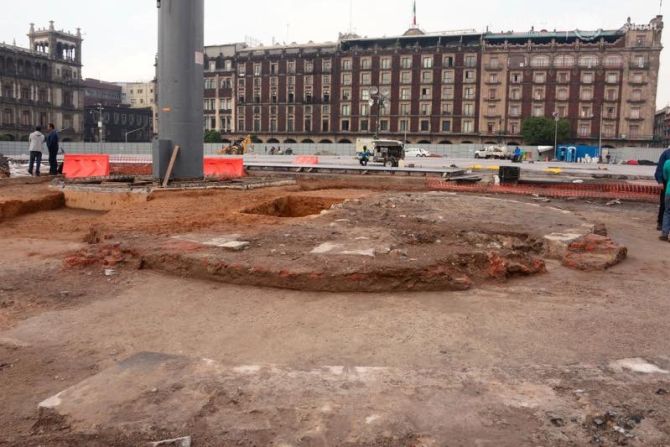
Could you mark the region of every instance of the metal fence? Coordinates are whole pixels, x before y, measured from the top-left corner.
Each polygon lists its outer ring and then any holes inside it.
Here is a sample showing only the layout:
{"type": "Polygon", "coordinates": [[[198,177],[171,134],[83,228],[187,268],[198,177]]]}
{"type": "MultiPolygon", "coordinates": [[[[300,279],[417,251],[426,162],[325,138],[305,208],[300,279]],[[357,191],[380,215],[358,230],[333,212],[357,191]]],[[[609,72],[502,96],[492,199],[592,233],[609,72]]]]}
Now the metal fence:
{"type": "MultiPolygon", "coordinates": [[[[105,153],[114,156],[122,156],[146,158],[152,154],[152,143],[95,143],[67,142],[60,145],[66,153],[89,154],[105,153]]],[[[251,153],[261,155],[269,155],[272,147],[280,147],[284,151],[291,149],[295,155],[320,155],[351,156],[355,155],[355,144],[334,143],[332,144],[282,144],[278,145],[268,144],[255,144],[251,153]]],[[[488,145],[476,144],[453,144],[449,145],[441,144],[414,144],[407,147],[426,149],[432,153],[451,158],[473,158],[475,151],[482,149],[488,145]]],[[[657,161],[664,148],[616,148],[609,150],[613,162],[629,160],[646,160],[657,161]]],[[[0,154],[11,157],[28,157],[28,142],[12,142],[0,141],[0,154]]],[[[221,144],[204,144],[204,151],[207,156],[214,155],[225,145],[221,144]]],[[[525,151],[531,154],[531,158],[535,160],[542,160],[544,156],[540,155],[536,147],[530,146],[521,146],[525,151]]]]}

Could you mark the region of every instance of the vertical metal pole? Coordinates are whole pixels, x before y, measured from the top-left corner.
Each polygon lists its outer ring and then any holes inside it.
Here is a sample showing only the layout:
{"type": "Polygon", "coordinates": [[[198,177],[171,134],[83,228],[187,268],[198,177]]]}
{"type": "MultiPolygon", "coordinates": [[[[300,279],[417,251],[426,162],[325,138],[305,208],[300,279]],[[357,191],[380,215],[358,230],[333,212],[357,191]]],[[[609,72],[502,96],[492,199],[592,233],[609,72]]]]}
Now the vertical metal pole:
{"type": "Polygon", "coordinates": [[[602,140],[603,122],[604,104],[601,104],[600,116],[599,137],[599,146],[598,153],[599,161],[601,161],[602,155],[602,140]]]}
{"type": "Polygon", "coordinates": [[[557,138],[558,128],[559,118],[558,114],[556,114],[555,121],[555,151],[554,153],[556,158],[558,156],[557,145],[557,138]]]}
{"type": "Polygon", "coordinates": [[[156,166],[165,164],[171,155],[173,146],[180,146],[180,151],[174,166],[173,178],[182,180],[203,178],[204,124],[204,0],[158,0],[158,98],[159,120],[159,140],[154,152],[154,176],[158,177],[164,173],[157,173],[156,166]]]}
{"type": "Polygon", "coordinates": [[[101,103],[98,104],[99,118],[99,153],[103,154],[103,141],[104,129],[103,116],[102,114],[103,108],[101,103]]]}

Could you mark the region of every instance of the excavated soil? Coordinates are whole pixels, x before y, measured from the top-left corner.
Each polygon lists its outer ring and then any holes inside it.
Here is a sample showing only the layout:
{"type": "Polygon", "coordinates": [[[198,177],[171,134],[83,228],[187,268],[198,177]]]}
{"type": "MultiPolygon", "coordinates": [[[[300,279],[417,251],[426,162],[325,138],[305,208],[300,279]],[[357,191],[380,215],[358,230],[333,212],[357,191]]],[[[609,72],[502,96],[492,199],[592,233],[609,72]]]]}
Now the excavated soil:
{"type": "Polygon", "coordinates": [[[297,188],[272,188],[261,192],[227,191],[196,191],[154,194],[152,200],[140,206],[127,205],[111,210],[93,229],[87,240],[97,243],[70,258],[71,265],[88,264],[105,258],[110,244],[116,244],[140,258],[132,261],[145,267],[191,277],[212,279],[234,284],[334,292],[373,292],[399,290],[464,290],[488,281],[503,281],[513,277],[540,274],[546,272],[543,237],[547,234],[576,228],[588,232],[593,225],[575,214],[555,208],[511,200],[437,193],[372,193],[346,189],[301,191],[297,188]]]}
{"type": "Polygon", "coordinates": [[[23,184],[8,183],[4,184],[0,184],[0,221],[16,217],[21,215],[44,211],[53,210],[61,208],[65,205],[64,196],[62,192],[50,190],[46,184],[23,184]]]}

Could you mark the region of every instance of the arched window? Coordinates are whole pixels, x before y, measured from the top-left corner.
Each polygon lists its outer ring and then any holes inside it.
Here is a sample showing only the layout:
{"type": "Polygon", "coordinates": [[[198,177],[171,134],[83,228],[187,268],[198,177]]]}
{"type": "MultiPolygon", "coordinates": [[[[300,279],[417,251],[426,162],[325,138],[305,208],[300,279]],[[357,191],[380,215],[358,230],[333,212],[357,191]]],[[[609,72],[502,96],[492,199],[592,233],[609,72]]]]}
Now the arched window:
{"type": "Polygon", "coordinates": [[[579,58],[579,66],[582,67],[589,68],[593,68],[597,66],[599,61],[599,60],[598,56],[594,55],[584,55],[579,58]]]}
{"type": "Polygon", "coordinates": [[[573,56],[569,55],[558,55],[554,60],[554,66],[560,68],[564,68],[573,67],[575,63],[575,59],[573,56]]]}
{"type": "Polygon", "coordinates": [[[538,56],[533,56],[531,59],[531,67],[538,68],[542,68],[549,67],[550,63],[550,59],[549,56],[544,55],[540,55],[538,56]]]}
{"type": "Polygon", "coordinates": [[[622,66],[623,64],[623,57],[620,55],[609,55],[605,57],[603,62],[606,67],[614,68],[618,68],[622,66]]]}

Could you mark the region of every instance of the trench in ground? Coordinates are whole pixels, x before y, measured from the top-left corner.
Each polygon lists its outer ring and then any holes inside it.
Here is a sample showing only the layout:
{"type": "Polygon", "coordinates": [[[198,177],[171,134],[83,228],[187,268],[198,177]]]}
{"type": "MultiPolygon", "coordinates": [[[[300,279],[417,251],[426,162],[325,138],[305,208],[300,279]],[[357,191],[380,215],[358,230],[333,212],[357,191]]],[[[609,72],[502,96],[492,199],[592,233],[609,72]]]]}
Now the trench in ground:
{"type": "Polygon", "coordinates": [[[289,218],[305,217],[314,215],[318,215],[323,211],[329,209],[334,205],[344,202],[344,199],[338,198],[314,197],[292,196],[284,196],[248,209],[241,211],[245,214],[250,214],[289,218]]]}

